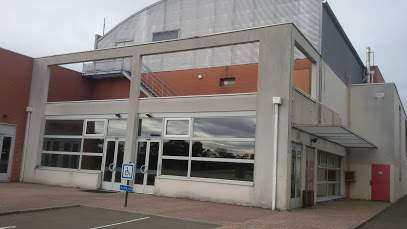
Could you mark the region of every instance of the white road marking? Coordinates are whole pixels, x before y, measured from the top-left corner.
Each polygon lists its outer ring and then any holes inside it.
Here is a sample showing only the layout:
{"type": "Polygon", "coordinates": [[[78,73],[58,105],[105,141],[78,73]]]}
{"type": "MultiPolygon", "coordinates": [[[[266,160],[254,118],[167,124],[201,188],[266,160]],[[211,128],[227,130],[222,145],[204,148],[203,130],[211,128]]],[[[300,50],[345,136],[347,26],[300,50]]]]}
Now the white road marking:
{"type": "MultiPolygon", "coordinates": [[[[127,224],[128,223],[140,221],[145,220],[151,218],[149,217],[143,217],[145,218],[140,218],[132,220],[121,222],[113,224],[106,225],[97,227],[89,228],[92,229],[98,229],[110,227],[119,225],[123,224],[127,224]]],[[[1,227],[0,229],[2,229],[1,227]]]]}
{"type": "Polygon", "coordinates": [[[13,229],[18,227],[15,226],[8,226],[4,227],[0,227],[0,229],[13,229]]]}

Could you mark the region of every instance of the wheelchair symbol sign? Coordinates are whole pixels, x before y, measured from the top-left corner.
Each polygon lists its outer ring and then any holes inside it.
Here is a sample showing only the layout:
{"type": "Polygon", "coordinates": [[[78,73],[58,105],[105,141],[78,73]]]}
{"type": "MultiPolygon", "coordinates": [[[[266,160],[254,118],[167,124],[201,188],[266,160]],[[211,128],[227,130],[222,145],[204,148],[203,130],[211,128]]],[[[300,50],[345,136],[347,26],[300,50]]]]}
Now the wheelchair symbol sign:
{"type": "Polygon", "coordinates": [[[125,180],[133,180],[134,178],[134,164],[123,164],[122,167],[122,176],[121,178],[125,180]]]}

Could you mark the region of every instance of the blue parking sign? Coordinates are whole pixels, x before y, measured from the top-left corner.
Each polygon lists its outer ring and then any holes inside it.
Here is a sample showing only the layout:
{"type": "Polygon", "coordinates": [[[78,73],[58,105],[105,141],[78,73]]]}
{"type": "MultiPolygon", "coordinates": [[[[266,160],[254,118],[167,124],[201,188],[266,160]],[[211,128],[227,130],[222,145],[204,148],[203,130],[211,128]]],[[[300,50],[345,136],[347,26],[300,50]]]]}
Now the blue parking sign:
{"type": "Polygon", "coordinates": [[[134,190],[132,186],[128,185],[120,185],[120,190],[126,192],[134,192],[134,190]]]}
{"type": "Polygon", "coordinates": [[[134,178],[134,164],[123,164],[122,167],[122,174],[121,178],[125,180],[133,180],[134,178]]]}

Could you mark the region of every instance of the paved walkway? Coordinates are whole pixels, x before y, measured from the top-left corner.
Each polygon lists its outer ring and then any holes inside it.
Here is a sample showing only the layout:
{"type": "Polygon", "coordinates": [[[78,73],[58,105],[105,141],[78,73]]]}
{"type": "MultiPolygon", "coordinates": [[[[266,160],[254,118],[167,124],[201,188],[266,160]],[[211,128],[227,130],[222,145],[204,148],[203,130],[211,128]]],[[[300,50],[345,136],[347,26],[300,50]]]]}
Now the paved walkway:
{"type": "Polygon", "coordinates": [[[78,189],[31,184],[0,183],[0,213],[25,209],[51,207],[79,204],[91,207],[96,207],[133,212],[134,213],[152,215],[223,225],[227,229],[264,228],[319,229],[353,228],[374,215],[389,205],[384,203],[364,201],[344,200],[323,204],[313,209],[304,209],[282,212],[275,212],[265,209],[238,206],[173,198],[168,198],[146,195],[131,194],[129,198],[129,205],[127,209],[123,208],[123,193],[112,193],[106,194],[85,192],[78,189]]]}
{"type": "Polygon", "coordinates": [[[405,197],[397,203],[393,205],[382,213],[364,225],[364,226],[360,227],[360,229],[403,229],[407,228],[407,197],[405,197]]]}

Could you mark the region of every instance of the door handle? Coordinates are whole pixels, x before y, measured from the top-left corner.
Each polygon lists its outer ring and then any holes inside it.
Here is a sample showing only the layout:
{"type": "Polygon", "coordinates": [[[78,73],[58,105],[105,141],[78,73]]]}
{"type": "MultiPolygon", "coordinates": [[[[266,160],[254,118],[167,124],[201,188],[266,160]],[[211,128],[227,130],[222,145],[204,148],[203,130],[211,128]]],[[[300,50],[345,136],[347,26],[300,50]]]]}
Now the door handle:
{"type": "Polygon", "coordinates": [[[108,168],[110,172],[113,172],[114,170],[114,164],[112,163],[110,164],[109,164],[108,168]]]}
{"type": "Polygon", "coordinates": [[[148,169],[149,168],[145,165],[142,165],[140,168],[141,173],[145,174],[146,172],[147,174],[148,169]]]}

